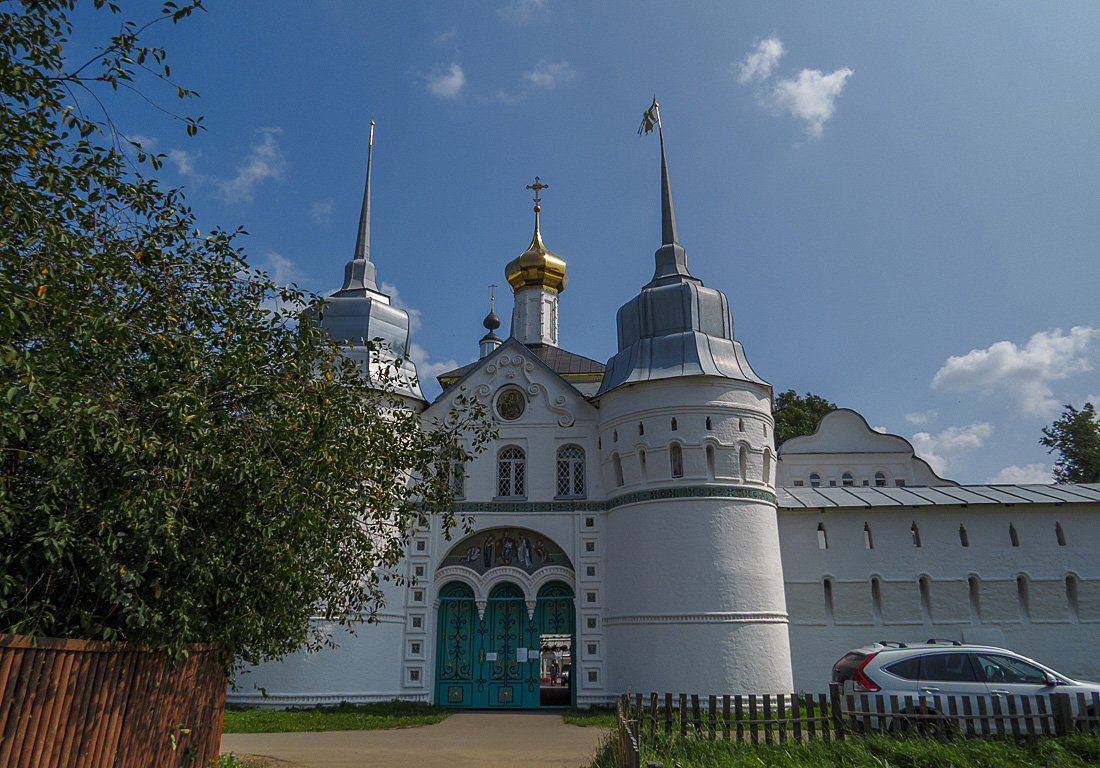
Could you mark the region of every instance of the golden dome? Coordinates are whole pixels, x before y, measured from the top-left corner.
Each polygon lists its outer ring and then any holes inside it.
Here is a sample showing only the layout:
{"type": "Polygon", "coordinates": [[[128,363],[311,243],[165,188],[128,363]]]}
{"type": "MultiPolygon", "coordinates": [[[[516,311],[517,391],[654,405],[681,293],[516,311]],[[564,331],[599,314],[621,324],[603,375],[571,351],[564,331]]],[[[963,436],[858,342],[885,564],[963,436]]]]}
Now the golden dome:
{"type": "Polygon", "coordinates": [[[534,209],[535,215],[535,228],[530,246],[520,256],[508,263],[505,269],[505,275],[514,292],[525,286],[540,286],[560,293],[567,286],[566,264],[563,260],[549,252],[543,242],[539,226],[539,218],[540,206],[536,205],[534,209]]]}

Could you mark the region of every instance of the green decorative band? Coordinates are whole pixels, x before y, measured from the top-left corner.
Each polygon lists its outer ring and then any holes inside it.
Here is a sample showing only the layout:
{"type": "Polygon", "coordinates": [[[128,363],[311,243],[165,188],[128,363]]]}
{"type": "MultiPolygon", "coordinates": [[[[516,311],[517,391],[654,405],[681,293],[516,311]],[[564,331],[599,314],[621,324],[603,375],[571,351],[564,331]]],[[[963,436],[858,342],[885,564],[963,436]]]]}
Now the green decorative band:
{"type": "Polygon", "coordinates": [[[777,501],[775,494],[769,491],[752,488],[743,488],[724,486],[684,486],[631,492],[611,499],[606,502],[607,510],[623,505],[655,500],[686,498],[715,498],[748,499],[762,501],[775,505],[777,501]]]}
{"type": "Polygon", "coordinates": [[[457,513],[472,514],[488,512],[511,513],[540,513],[603,512],[622,505],[649,501],[685,498],[710,498],[747,499],[767,502],[774,505],[778,502],[775,494],[768,490],[723,486],[685,486],[635,491],[605,501],[595,500],[566,500],[537,502],[527,501],[458,502],[454,505],[457,513]]]}

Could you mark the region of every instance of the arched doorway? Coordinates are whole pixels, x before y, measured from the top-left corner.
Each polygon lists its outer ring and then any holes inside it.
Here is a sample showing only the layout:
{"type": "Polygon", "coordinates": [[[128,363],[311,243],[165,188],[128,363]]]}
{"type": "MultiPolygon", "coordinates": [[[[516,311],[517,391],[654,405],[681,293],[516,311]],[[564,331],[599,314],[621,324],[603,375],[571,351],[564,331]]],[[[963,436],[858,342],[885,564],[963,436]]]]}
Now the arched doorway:
{"type": "Polygon", "coordinates": [[[567,555],[549,538],[530,529],[503,527],[475,532],[454,545],[437,568],[438,597],[434,699],[439,705],[472,708],[527,708],[567,706],[575,702],[573,664],[575,638],[574,571],[567,555]]]}

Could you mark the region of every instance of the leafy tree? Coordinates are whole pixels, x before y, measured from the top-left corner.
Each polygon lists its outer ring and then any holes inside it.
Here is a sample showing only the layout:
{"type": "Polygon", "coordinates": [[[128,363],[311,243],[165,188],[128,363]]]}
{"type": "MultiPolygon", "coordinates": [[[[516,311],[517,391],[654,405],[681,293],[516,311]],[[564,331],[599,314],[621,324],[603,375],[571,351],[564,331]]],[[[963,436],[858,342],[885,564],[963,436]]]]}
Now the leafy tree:
{"type": "Polygon", "coordinates": [[[1067,404],[1061,417],[1048,427],[1043,428],[1044,437],[1038,441],[1048,449],[1048,453],[1059,452],[1060,456],[1054,465],[1053,476],[1057,482],[1070,483],[1100,483],[1100,419],[1093,404],[1087,403],[1079,410],[1067,404]]]}
{"type": "Polygon", "coordinates": [[[775,400],[774,414],[775,424],[775,441],[777,447],[790,438],[814,433],[822,417],[829,412],[837,409],[837,405],[820,396],[808,393],[803,397],[798,395],[795,390],[791,389],[776,395],[775,400]]]}
{"type": "MultiPolygon", "coordinates": [[[[409,533],[439,512],[448,531],[455,524],[449,462],[469,460],[489,436],[476,404],[451,415],[446,424],[423,425],[387,387],[375,388],[312,321],[324,300],[291,287],[281,288],[248,267],[230,232],[200,235],[179,191],[163,189],[141,171],[162,161],[128,145],[107,112],[83,113],[74,94],[83,89],[97,103],[114,89],[133,88],[144,71],[181,98],[190,93],[171,82],[164,51],[139,45],[141,28],[129,21],[88,64],[71,63],[66,54],[76,0],[26,0],[0,8],[0,307],[0,632],[129,641],[178,653],[187,642],[214,642],[226,656],[252,663],[325,641],[310,617],[344,625],[374,616],[382,600],[381,584],[401,558],[409,533]]],[[[174,24],[200,6],[165,2],[158,18],[174,24]]],[[[100,12],[120,13],[113,4],[94,0],[100,12]]],[[[183,118],[188,134],[199,129],[199,121],[183,118]]]]}

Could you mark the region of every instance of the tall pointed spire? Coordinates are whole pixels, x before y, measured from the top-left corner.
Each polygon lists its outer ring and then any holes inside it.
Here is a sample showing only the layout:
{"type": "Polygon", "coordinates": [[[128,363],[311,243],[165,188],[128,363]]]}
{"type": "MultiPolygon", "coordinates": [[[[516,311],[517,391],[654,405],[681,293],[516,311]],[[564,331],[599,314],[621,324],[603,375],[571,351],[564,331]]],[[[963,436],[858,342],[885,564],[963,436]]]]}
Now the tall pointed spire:
{"type": "Polygon", "coordinates": [[[341,291],[378,291],[376,280],[376,269],[369,257],[370,245],[370,174],[374,124],[372,119],[370,126],[365,187],[353,259],[345,266],[345,280],[341,291]]]}
{"type": "Polygon", "coordinates": [[[679,282],[685,279],[697,281],[690,273],[686,265],[686,254],[683,248],[679,245],[663,138],[663,128],[660,118],[658,102],[655,95],[652,104],[645,113],[638,131],[639,135],[649,133],[655,126],[659,132],[661,159],[661,210],[662,244],[655,254],[655,270],[651,285],[679,282]]]}

